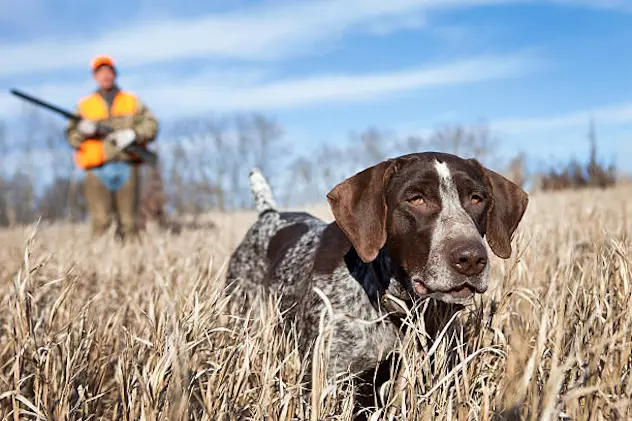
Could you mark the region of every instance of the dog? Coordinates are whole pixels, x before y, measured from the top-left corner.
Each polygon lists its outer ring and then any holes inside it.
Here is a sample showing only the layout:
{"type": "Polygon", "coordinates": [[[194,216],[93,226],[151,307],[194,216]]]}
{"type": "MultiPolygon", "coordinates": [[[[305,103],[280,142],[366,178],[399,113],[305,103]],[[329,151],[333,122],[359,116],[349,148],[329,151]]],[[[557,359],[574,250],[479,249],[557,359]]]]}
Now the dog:
{"type": "Polygon", "coordinates": [[[405,302],[417,302],[428,299],[450,304],[466,304],[488,289],[490,265],[484,238],[495,255],[508,259],[512,253],[511,240],[528,206],[528,194],[515,184],[501,175],[484,167],[476,160],[438,152],[423,152],[392,158],[367,168],[336,185],[326,196],[335,220],[327,223],[307,213],[279,211],[269,185],[261,172],[255,169],[250,172],[249,181],[259,217],[230,256],[226,276],[228,284],[237,285],[248,295],[259,291],[279,293],[281,310],[294,320],[300,349],[308,349],[318,336],[320,315],[326,307],[331,310],[332,331],[328,375],[349,371],[359,373],[375,368],[385,355],[395,350],[402,333],[399,325],[388,310],[386,297],[395,297],[405,302]]]}

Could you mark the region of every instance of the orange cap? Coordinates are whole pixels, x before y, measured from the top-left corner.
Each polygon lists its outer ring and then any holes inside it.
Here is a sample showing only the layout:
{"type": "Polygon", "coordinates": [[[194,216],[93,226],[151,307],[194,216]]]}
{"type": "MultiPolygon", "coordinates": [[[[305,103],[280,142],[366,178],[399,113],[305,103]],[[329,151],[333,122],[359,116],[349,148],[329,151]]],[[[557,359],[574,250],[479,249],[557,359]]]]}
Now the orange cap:
{"type": "Polygon", "coordinates": [[[109,56],[105,55],[101,55],[97,56],[92,60],[91,65],[92,71],[94,71],[101,66],[106,65],[111,67],[114,68],[115,66],[114,60],[109,56]]]}

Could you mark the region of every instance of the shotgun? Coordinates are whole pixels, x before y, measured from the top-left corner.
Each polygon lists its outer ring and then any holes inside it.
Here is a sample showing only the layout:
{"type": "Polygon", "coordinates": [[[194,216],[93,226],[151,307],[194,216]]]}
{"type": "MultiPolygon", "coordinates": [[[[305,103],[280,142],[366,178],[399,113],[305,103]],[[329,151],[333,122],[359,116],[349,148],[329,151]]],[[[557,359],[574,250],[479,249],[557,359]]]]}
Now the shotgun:
{"type": "MultiPolygon", "coordinates": [[[[80,116],[49,103],[22,92],[15,89],[11,89],[10,92],[14,95],[19,97],[25,100],[55,112],[68,119],[77,121],[82,120],[80,116]]],[[[130,144],[124,150],[137,156],[152,167],[156,167],[157,163],[157,156],[154,152],[150,151],[135,143],[130,144]]],[[[114,130],[111,127],[97,123],[97,131],[101,136],[109,134],[114,130]]]]}

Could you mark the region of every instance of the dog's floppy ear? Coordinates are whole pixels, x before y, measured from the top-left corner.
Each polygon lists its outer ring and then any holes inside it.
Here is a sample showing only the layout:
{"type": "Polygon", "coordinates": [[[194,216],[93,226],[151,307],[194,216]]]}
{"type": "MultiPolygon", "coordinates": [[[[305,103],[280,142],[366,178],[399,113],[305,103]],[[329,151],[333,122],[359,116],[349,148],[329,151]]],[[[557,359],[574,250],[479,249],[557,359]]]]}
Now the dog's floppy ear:
{"type": "Polygon", "coordinates": [[[395,161],[387,160],[366,169],[347,179],[336,186],[327,194],[327,199],[337,224],[347,237],[355,249],[361,259],[365,262],[373,261],[377,257],[379,250],[385,245],[387,236],[386,225],[387,208],[385,198],[385,187],[395,168],[395,161]]]}
{"type": "Polygon", "coordinates": [[[512,251],[511,244],[512,236],[523,216],[527,207],[529,199],[528,194],[517,185],[501,175],[484,167],[478,161],[473,160],[479,168],[483,171],[487,187],[490,188],[492,201],[487,213],[486,230],[487,242],[494,253],[498,256],[504,259],[510,257],[512,251]]]}

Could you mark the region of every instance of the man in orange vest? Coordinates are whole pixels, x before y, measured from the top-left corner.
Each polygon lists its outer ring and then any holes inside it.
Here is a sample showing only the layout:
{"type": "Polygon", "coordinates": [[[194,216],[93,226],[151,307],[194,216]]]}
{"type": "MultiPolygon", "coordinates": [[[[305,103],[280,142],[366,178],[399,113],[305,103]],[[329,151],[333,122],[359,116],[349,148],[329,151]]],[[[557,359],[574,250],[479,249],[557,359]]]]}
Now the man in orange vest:
{"type": "Polygon", "coordinates": [[[117,236],[122,239],[135,235],[138,231],[140,184],[140,160],[123,150],[133,142],[143,146],[155,141],[158,131],[158,121],[144,103],[133,93],[120,89],[116,83],[117,71],[113,59],[107,56],[96,56],[91,64],[94,79],[99,87],[96,91],[80,100],[75,111],[82,119],[78,122],[70,121],[66,131],[67,140],[74,149],[73,154],[75,165],[84,171],[84,194],[91,219],[92,233],[93,237],[101,236],[110,226],[112,212],[117,223],[117,236]],[[114,130],[108,134],[100,133],[97,123],[108,126],[114,130]]]}

